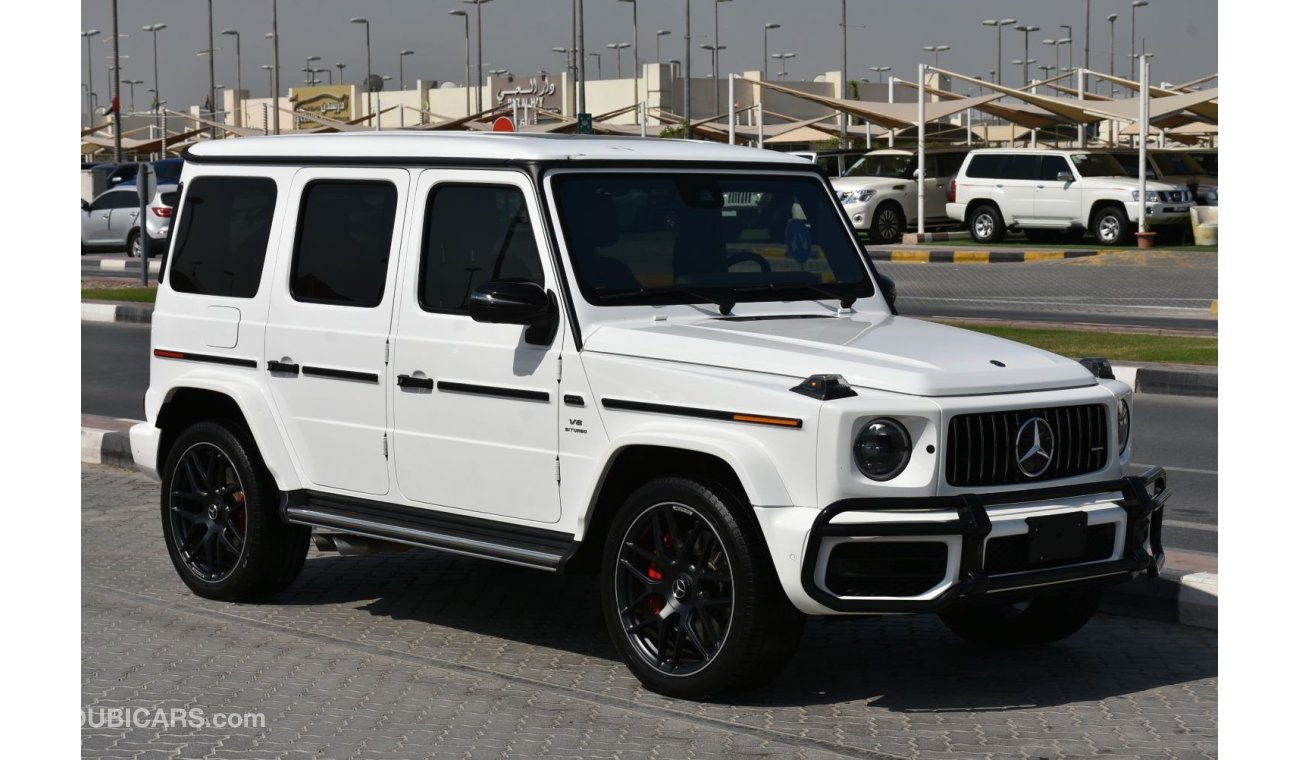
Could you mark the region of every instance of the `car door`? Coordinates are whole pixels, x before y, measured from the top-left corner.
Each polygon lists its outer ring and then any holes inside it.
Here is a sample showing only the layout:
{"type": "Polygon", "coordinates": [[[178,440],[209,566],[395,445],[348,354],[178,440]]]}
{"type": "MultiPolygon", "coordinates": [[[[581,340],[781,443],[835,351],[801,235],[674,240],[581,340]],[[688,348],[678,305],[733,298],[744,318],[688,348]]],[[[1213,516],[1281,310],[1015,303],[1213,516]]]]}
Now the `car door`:
{"type": "Polygon", "coordinates": [[[82,214],[82,240],[86,243],[102,245],[125,240],[125,234],[119,239],[115,239],[112,232],[112,219],[114,208],[125,202],[125,196],[132,194],[127,191],[109,191],[98,196],[82,214]]]}
{"type": "Polygon", "coordinates": [[[995,181],[995,186],[1000,189],[1005,200],[1003,210],[1004,219],[1007,223],[1018,222],[1034,222],[1034,208],[1038,171],[1039,155],[1032,153],[1008,153],[1002,164],[1002,177],[995,181]]]}
{"type": "Polygon", "coordinates": [[[959,155],[956,165],[952,166],[948,159],[957,155],[944,153],[926,153],[925,203],[927,223],[947,223],[946,209],[948,180],[955,174],[961,163],[959,155]]]}
{"type": "MultiPolygon", "coordinates": [[[[532,327],[474,322],[465,302],[476,287],[493,280],[528,281],[556,292],[535,197],[527,176],[519,172],[429,169],[418,176],[412,214],[424,220],[418,231],[411,232],[394,342],[393,457],[397,484],[403,496],[418,503],[551,524],[560,517],[559,485],[557,479],[560,333],[538,336],[532,327]]],[[[557,313],[556,330],[564,330],[557,313]]]]}
{"type": "Polygon", "coordinates": [[[112,243],[121,245],[125,247],[129,233],[137,227],[139,215],[139,198],[136,186],[115,191],[110,206],[109,226],[107,232],[108,240],[112,243]]]}
{"type": "Polygon", "coordinates": [[[272,397],[305,476],[314,487],[377,495],[389,493],[388,440],[388,343],[396,294],[395,282],[410,180],[409,171],[398,169],[311,168],[298,171],[292,181],[286,229],[280,243],[283,253],[278,259],[265,335],[265,354],[272,397]]]}
{"type": "Polygon", "coordinates": [[[1081,187],[1067,159],[1062,155],[1048,154],[1042,156],[1039,165],[1039,180],[1036,186],[1035,205],[1035,217],[1045,224],[1065,226],[1073,220],[1084,219],[1082,204],[1083,200],[1081,187]],[[1069,175],[1070,181],[1063,181],[1057,178],[1062,175],[1069,175]]]}

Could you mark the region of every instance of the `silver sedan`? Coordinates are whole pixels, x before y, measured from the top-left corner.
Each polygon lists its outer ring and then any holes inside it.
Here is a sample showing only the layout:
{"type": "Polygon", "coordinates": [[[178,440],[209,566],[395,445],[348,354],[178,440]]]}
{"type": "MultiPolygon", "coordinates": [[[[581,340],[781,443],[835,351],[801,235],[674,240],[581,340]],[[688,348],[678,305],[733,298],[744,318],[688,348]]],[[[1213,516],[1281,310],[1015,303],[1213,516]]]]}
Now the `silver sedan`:
{"type": "MultiPolygon", "coordinates": [[[[139,198],[135,187],[108,190],[89,203],[82,201],[81,220],[81,242],[82,252],[101,249],[120,250],[125,248],[129,257],[140,256],[141,242],[139,223],[139,198]]],[[[146,226],[151,238],[157,240],[165,238],[170,224],[171,206],[175,199],[176,185],[162,185],[157,188],[148,206],[146,226]]]]}

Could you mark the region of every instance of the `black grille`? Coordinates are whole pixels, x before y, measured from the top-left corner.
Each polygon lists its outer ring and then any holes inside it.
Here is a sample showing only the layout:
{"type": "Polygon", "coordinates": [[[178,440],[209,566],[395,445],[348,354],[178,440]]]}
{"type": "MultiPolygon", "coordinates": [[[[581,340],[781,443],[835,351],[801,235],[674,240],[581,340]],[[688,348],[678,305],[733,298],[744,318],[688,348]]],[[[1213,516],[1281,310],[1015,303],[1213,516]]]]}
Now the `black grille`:
{"type": "Polygon", "coordinates": [[[939,584],[945,576],[948,553],[947,545],[937,542],[855,542],[839,544],[833,548],[828,559],[825,582],[827,590],[840,597],[904,597],[920,595],[939,584]]]}
{"type": "Polygon", "coordinates": [[[1085,554],[1083,558],[1032,564],[1029,560],[1028,534],[1023,534],[990,539],[986,544],[984,567],[987,573],[994,575],[1044,569],[1107,559],[1113,554],[1116,528],[1114,522],[1088,527],[1085,554]]]}
{"type": "Polygon", "coordinates": [[[1105,405],[1095,404],[961,415],[954,417],[948,427],[946,477],[949,484],[956,486],[988,486],[1044,481],[1080,475],[1102,469],[1107,461],[1107,418],[1105,405]],[[1016,437],[1024,422],[1039,416],[1050,425],[1052,436],[1052,458],[1043,474],[1031,478],[1020,469],[1016,452],[1016,437]]]}

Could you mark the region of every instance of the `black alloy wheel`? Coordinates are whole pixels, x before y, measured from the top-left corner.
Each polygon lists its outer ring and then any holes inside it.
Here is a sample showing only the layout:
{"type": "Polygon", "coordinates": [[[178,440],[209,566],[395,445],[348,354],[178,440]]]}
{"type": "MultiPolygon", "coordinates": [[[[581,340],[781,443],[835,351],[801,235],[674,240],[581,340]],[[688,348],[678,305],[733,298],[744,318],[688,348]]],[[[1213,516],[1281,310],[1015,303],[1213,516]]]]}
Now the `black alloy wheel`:
{"type": "Polygon", "coordinates": [[[894,243],[901,239],[904,222],[902,213],[898,206],[892,203],[884,203],[876,210],[872,224],[872,235],[877,243],[894,243]]]}
{"type": "Polygon", "coordinates": [[[217,446],[208,442],[200,442],[192,445],[181,454],[168,494],[171,535],[181,560],[196,577],[215,584],[226,579],[236,568],[245,548],[248,523],[244,485],[229,457],[217,446]]]}
{"type": "Polygon", "coordinates": [[[716,528],[698,512],[683,503],[663,502],[649,507],[634,519],[624,536],[615,574],[615,597],[622,625],[637,654],[648,664],[664,675],[679,676],[696,673],[711,662],[725,643],[731,624],[734,596],[732,567],[716,528]]]}

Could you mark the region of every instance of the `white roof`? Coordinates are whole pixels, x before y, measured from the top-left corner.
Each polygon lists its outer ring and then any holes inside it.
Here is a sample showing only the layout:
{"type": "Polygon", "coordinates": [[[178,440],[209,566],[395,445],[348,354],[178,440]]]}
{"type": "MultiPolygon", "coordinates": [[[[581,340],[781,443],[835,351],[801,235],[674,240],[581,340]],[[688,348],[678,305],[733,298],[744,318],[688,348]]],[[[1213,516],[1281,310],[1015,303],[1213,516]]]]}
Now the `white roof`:
{"type": "Polygon", "coordinates": [[[218,159],[295,157],[330,158],[396,158],[433,159],[443,158],[499,160],[587,160],[739,162],[789,163],[806,166],[806,161],[778,152],[702,141],[574,135],[474,132],[375,131],[371,132],[268,136],[206,141],[193,145],[189,150],[195,157],[218,159]]]}

